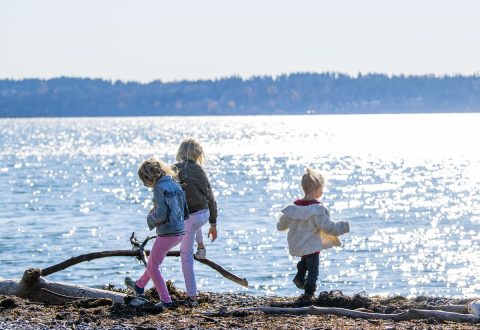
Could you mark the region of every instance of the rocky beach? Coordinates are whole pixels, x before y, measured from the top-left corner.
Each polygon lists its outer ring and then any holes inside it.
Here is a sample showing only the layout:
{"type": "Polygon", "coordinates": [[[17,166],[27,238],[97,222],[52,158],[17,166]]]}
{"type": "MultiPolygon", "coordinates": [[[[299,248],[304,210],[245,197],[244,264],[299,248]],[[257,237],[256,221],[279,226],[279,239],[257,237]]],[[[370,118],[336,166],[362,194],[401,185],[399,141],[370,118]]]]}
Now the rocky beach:
{"type": "MultiPolygon", "coordinates": [[[[154,289],[147,290],[145,296],[151,303],[137,307],[120,304],[114,304],[108,299],[83,299],[75,300],[65,305],[46,305],[32,302],[13,296],[0,296],[0,329],[132,329],[313,329],[479,329],[478,323],[461,323],[440,321],[433,318],[408,321],[376,320],[359,319],[329,315],[269,315],[259,311],[250,311],[246,308],[265,306],[290,307],[302,307],[306,305],[296,302],[294,297],[262,296],[255,296],[239,293],[225,293],[199,292],[199,306],[195,308],[186,307],[184,292],[176,288],[169,281],[168,286],[175,304],[174,308],[164,309],[153,306],[159,299],[154,289]]],[[[377,297],[369,297],[364,293],[348,296],[339,291],[323,291],[317,297],[313,305],[325,307],[339,307],[348,309],[390,314],[397,313],[413,308],[420,309],[432,309],[436,306],[450,304],[466,304],[475,299],[457,299],[426,297],[420,297],[409,299],[399,296],[385,298],[377,297]]],[[[109,290],[122,291],[111,286],[106,286],[109,290]]]]}

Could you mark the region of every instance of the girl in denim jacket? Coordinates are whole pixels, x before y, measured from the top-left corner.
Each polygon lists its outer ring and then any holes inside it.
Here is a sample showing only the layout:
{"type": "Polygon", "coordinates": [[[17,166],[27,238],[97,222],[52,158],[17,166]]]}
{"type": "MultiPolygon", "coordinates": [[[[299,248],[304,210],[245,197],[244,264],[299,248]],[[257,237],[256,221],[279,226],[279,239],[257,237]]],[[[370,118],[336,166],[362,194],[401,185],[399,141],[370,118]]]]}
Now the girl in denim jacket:
{"type": "Polygon", "coordinates": [[[139,178],[145,186],[153,189],[153,207],[148,214],[147,219],[147,223],[150,230],[156,228],[157,237],[153,244],[144,274],[135,282],[129,276],[125,280],[126,285],[136,294],[140,295],[144,293],[144,288],[151,278],[158,293],[160,298],[159,306],[168,307],[172,305],[172,301],[159,268],[168,251],[181,242],[184,234],[184,221],[188,216],[186,209],[186,204],[185,195],[180,185],[173,180],[176,173],[161,161],[153,158],[142,163],[138,171],[139,178]]]}

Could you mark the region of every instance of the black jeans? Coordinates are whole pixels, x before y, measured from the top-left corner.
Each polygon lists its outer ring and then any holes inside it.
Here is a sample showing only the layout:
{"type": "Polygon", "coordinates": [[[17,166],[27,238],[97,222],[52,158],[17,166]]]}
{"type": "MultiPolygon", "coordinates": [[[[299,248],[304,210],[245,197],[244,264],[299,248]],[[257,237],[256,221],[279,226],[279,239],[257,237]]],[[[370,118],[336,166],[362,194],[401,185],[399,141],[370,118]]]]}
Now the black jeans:
{"type": "Polygon", "coordinates": [[[318,278],[319,272],[319,253],[316,253],[305,256],[302,256],[300,260],[297,265],[297,273],[295,277],[301,281],[304,285],[305,294],[312,295],[315,293],[317,287],[316,283],[318,278]]]}

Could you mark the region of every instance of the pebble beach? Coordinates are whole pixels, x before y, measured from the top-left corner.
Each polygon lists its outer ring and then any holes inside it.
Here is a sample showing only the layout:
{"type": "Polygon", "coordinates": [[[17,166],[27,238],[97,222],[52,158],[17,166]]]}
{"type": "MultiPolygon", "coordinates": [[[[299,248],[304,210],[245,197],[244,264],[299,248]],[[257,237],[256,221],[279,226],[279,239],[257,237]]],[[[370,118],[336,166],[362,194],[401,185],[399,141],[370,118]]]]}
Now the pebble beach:
{"type": "MultiPolygon", "coordinates": [[[[148,290],[144,296],[152,303],[138,307],[114,304],[109,299],[85,300],[77,300],[65,305],[49,306],[10,296],[0,296],[0,329],[114,329],[119,330],[146,329],[479,329],[479,324],[446,322],[431,319],[395,322],[390,320],[368,320],[326,315],[268,315],[261,312],[241,310],[245,308],[261,306],[278,306],[303,307],[291,297],[267,296],[254,296],[243,293],[225,293],[199,292],[199,306],[195,308],[186,307],[184,292],[176,288],[169,281],[168,286],[175,304],[174,308],[164,309],[155,306],[157,295],[153,289],[148,290]]],[[[434,306],[446,304],[465,304],[474,299],[455,299],[428,297],[420,297],[409,299],[399,296],[386,298],[369,297],[364,293],[348,296],[339,291],[323,291],[318,296],[314,305],[328,307],[340,307],[352,309],[360,308],[374,312],[389,313],[397,313],[410,308],[428,309],[434,306]]],[[[109,285],[108,289],[117,290],[109,285]]]]}

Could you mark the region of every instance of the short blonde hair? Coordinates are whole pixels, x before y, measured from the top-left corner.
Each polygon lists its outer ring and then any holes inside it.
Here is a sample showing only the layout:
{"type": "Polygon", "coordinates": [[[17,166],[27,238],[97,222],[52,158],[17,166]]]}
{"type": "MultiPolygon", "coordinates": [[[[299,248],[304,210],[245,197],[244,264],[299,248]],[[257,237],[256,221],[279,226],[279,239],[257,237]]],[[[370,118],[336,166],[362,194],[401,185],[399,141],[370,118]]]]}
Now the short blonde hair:
{"type": "Polygon", "coordinates": [[[176,157],[176,161],[181,161],[192,160],[200,164],[204,163],[205,157],[204,152],[202,147],[198,141],[192,138],[187,138],[182,141],[179,147],[176,157]]]}
{"type": "Polygon", "coordinates": [[[321,174],[310,168],[306,168],[306,172],[302,177],[301,184],[302,188],[305,193],[309,193],[318,188],[319,187],[324,187],[325,182],[324,178],[321,174]]]}
{"type": "Polygon", "coordinates": [[[147,186],[150,184],[154,184],[162,177],[166,175],[174,177],[176,176],[176,173],[166,164],[160,160],[155,158],[150,158],[141,164],[138,170],[138,175],[143,184],[147,186]]]}

